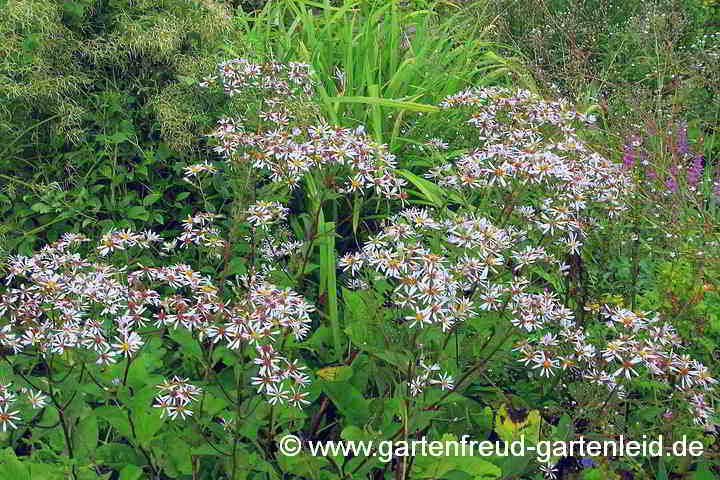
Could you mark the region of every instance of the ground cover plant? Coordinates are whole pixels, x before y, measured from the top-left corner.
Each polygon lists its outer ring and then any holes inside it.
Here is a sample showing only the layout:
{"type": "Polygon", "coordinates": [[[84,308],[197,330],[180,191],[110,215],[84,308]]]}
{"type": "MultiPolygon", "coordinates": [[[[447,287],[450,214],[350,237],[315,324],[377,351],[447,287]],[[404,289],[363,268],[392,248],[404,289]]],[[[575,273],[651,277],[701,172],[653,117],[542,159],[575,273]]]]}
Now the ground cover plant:
{"type": "MultiPolygon", "coordinates": [[[[491,3],[288,1],[270,2],[135,4],[7,2],[14,46],[40,34],[63,44],[72,31],[116,50],[129,42],[147,55],[139,80],[134,64],[107,54],[108,71],[93,60],[82,71],[113,84],[90,95],[99,102],[82,104],[102,132],[83,180],[48,191],[35,184],[64,180],[61,162],[95,149],[79,130],[77,148],[59,141],[65,120],[56,112],[73,99],[57,86],[27,119],[9,114],[27,112],[28,90],[6,104],[8,145],[2,153],[4,190],[23,199],[8,205],[0,291],[0,472],[11,478],[228,478],[387,479],[572,478],[710,479],[718,475],[716,396],[720,318],[718,230],[719,172],[707,109],[690,119],[679,114],[687,99],[676,97],[669,120],[658,95],[653,110],[630,111],[644,122],[632,128],[618,121],[630,106],[556,94],[523,49],[497,34],[503,26],[491,3]],[[534,447],[548,440],[665,438],[665,445],[683,438],[703,446],[704,455],[582,457],[550,451],[519,456],[404,455],[399,452],[310,454],[312,441],[456,441],[466,435],[476,440],[523,441],[534,447]],[[168,33],[170,41],[145,44],[142,25],[168,33]],[[296,435],[301,447],[296,456],[282,454],[285,436],[296,435]],[[219,22],[192,41],[199,17],[219,22]],[[94,190],[100,205],[89,209],[76,202],[94,190]],[[40,24],[21,20],[40,7],[46,14],[40,24]],[[71,198],[76,217],[63,212],[71,198]],[[92,175],[107,170],[109,182],[92,175]],[[31,131],[35,145],[21,143],[31,131]]],[[[41,75],[58,74],[44,62],[49,52],[28,47],[36,58],[5,57],[6,64],[39,62],[41,75]]],[[[621,88],[630,75],[612,73],[603,82],[621,88]]],[[[564,6],[542,4],[551,14],[564,6]]]]}

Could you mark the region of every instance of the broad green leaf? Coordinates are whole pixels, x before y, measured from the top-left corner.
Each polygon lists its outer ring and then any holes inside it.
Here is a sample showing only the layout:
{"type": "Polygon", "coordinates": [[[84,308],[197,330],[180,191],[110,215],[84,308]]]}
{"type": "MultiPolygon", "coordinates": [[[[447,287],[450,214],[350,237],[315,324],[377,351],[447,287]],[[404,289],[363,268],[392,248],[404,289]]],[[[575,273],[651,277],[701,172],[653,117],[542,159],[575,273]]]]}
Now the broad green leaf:
{"type": "Polygon", "coordinates": [[[151,193],[144,197],[143,201],[143,205],[145,206],[149,206],[153,204],[163,197],[163,193],[151,193]]]}
{"type": "Polygon", "coordinates": [[[453,434],[445,434],[437,443],[427,444],[426,451],[427,455],[416,455],[413,471],[413,478],[442,478],[452,471],[458,470],[469,475],[474,479],[490,479],[499,478],[502,474],[501,469],[487,460],[477,455],[470,455],[470,446],[466,444],[464,453],[463,446],[453,434]],[[435,455],[438,451],[442,455],[435,455]]]}
{"type": "Polygon", "coordinates": [[[143,469],[135,465],[129,464],[124,467],[120,472],[119,480],[137,480],[141,478],[143,474],[143,469]]]}
{"type": "Polygon", "coordinates": [[[203,356],[202,351],[197,341],[187,329],[180,328],[170,330],[169,334],[170,338],[179,344],[182,348],[181,350],[183,354],[187,355],[197,360],[203,360],[203,356]]]}
{"type": "Polygon", "coordinates": [[[98,430],[97,417],[91,414],[91,411],[88,407],[86,410],[87,414],[79,419],[72,433],[72,439],[76,455],[80,458],[85,458],[93,456],[98,444],[98,430]]]}
{"type": "Polygon", "coordinates": [[[525,411],[514,411],[510,412],[504,404],[497,413],[495,430],[502,440],[510,442],[520,440],[523,435],[526,441],[533,442],[538,439],[541,420],[539,411],[533,410],[529,412],[525,411]]]}
{"type": "Polygon", "coordinates": [[[132,437],[130,425],[128,420],[127,413],[115,406],[106,405],[108,406],[97,407],[93,411],[94,415],[101,418],[109,423],[112,427],[116,429],[119,434],[128,439],[132,437]]]}
{"type": "Polygon", "coordinates": [[[2,473],[2,478],[17,480],[30,480],[30,477],[27,466],[17,458],[12,448],[7,448],[3,451],[2,462],[0,465],[0,473],[2,473]]]}
{"type": "Polygon", "coordinates": [[[148,447],[158,431],[162,428],[165,422],[157,408],[147,407],[146,408],[133,411],[132,416],[135,429],[136,439],[143,447],[148,447]]]}
{"type": "Polygon", "coordinates": [[[314,456],[308,453],[302,451],[294,456],[288,456],[277,453],[277,457],[278,463],[283,472],[297,476],[308,478],[319,479],[321,474],[324,469],[329,467],[329,462],[326,458],[319,456],[314,456]]]}
{"type": "Polygon", "coordinates": [[[363,397],[362,393],[351,384],[347,382],[329,382],[322,380],[317,380],[321,387],[341,413],[347,418],[350,423],[357,424],[366,424],[370,414],[368,401],[363,397]]]}
{"type": "Polygon", "coordinates": [[[345,365],[338,366],[334,366],[326,367],[316,371],[315,374],[319,377],[326,381],[331,382],[344,382],[350,379],[353,374],[353,370],[351,366],[345,365]]]}
{"type": "Polygon", "coordinates": [[[149,213],[144,207],[140,206],[134,206],[127,209],[126,212],[127,217],[131,219],[146,221],[149,219],[149,213]]]}
{"type": "Polygon", "coordinates": [[[33,211],[40,213],[47,213],[51,211],[52,209],[46,204],[41,202],[37,202],[30,207],[33,211]]]}
{"type": "Polygon", "coordinates": [[[563,441],[572,436],[574,428],[572,421],[569,415],[564,414],[560,419],[556,428],[555,427],[554,436],[555,440],[563,441]]]}

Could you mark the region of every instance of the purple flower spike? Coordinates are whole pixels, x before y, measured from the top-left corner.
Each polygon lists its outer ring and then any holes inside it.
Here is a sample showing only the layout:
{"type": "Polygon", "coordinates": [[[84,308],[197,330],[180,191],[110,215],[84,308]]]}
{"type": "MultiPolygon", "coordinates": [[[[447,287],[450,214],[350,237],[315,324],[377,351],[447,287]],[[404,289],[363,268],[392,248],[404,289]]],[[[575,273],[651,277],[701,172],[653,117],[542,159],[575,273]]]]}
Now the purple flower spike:
{"type": "Polygon", "coordinates": [[[675,148],[677,152],[682,155],[690,153],[690,148],[689,141],[687,133],[687,127],[682,123],[678,129],[677,127],[675,133],[676,143],[675,148]]]}
{"type": "Polygon", "coordinates": [[[623,168],[627,170],[632,169],[635,163],[636,157],[636,153],[632,142],[625,144],[624,150],[623,163],[623,168]]]}
{"type": "Polygon", "coordinates": [[[693,187],[697,186],[703,175],[703,161],[704,159],[702,154],[696,154],[693,159],[693,162],[687,174],[688,184],[693,187]]]}

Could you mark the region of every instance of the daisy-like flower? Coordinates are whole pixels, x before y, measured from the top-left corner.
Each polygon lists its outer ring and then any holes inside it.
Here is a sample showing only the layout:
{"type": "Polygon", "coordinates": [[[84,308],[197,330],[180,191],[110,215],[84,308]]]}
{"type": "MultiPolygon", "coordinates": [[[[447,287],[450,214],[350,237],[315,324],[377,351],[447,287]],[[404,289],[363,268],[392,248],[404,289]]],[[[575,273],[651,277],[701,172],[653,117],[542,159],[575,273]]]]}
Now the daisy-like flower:
{"type": "Polygon", "coordinates": [[[576,232],[570,232],[565,242],[571,254],[578,255],[581,248],[583,244],[580,240],[578,240],[576,232]]]}
{"type": "Polygon", "coordinates": [[[28,394],[28,399],[33,408],[36,409],[42,408],[46,406],[48,397],[44,395],[40,391],[36,392],[29,390],[27,394],[28,394]]]}
{"type": "Polygon", "coordinates": [[[114,352],[118,355],[122,354],[126,357],[130,357],[137,352],[144,343],[139,335],[135,332],[128,332],[130,333],[124,334],[120,337],[116,336],[117,343],[110,345],[117,350],[114,352]]]}
{"type": "Polygon", "coordinates": [[[454,386],[454,381],[453,377],[446,373],[440,374],[438,379],[430,380],[430,384],[439,385],[442,390],[451,390],[454,386]]]}
{"type": "Polygon", "coordinates": [[[558,470],[555,465],[549,463],[544,463],[540,465],[539,469],[543,474],[547,478],[551,480],[557,479],[557,475],[558,470]]]}
{"type": "Polygon", "coordinates": [[[213,165],[206,163],[202,163],[198,164],[194,164],[184,168],[184,175],[186,179],[196,176],[201,173],[205,172],[209,172],[213,174],[217,173],[217,169],[213,165]]]}
{"type": "Polygon", "coordinates": [[[623,374],[627,379],[631,379],[632,375],[636,376],[640,375],[632,368],[643,360],[638,356],[631,359],[625,359],[621,360],[621,367],[613,373],[613,377],[617,377],[623,374]]]}
{"type": "Polygon", "coordinates": [[[423,392],[425,385],[425,381],[423,377],[417,377],[412,380],[409,384],[411,393],[412,396],[416,396],[423,392]]]}
{"type": "Polygon", "coordinates": [[[279,377],[267,373],[254,377],[251,377],[251,385],[258,386],[257,393],[267,392],[275,383],[281,380],[279,377]]]}
{"type": "Polygon", "coordinates": [[[426,324],[432,324],[431,315],[431,307],[426,308],[417,310],[413,315],[407,316],[406,315],[405,320],[411,321],[409,327],[411,328],[418,324],[422,328],[426,324]]]}
{"type": "Polygon", "coordinates": [[[288,392],[282,388],[282,385],[278,384],[271,384],[267,386],[265,394],[269,397],[268,402],[272,405],[278,404],[283,405],[288,399],[288,392]]]}
{"type": "Polygon", "coordinates": [[[290,387],[290,392],[287,393],[287,397],[288,403],[292,406],[297,408],[301,408],[312,403],[305,398],[310,394],[307,392],[303,392],[298,390],[294,387],[290,387]]]}
{"type": "Polygon", "coordinates": [[[544,351],[542,351],[534,358],[535,364],[530,368],[535,369],[540,369],[540,377],[545,376],[549,378],[549,376],[554,375],[553,368],[559,368],[559,361],[550,359],[544,351]]]}
{"type": "Polygon", "coordinates": [[[677,358],[670,364],[670,370],[676,374],[680,384],[680,388],[685,389],[692,387],[695,382],[698,372],[693,369],[693,362],[688,355],[684,355],[677,358]]]}
{"type": "Polygon", "coordinates": [[[184,404],[175,404],[177,405],[167,407],[166,411],[169,417],[174,420],[178,415],[184,420],[185,418],[193,415],[193,413],[190,409],[188,405],[184,404]]]}
{"type": "Polygon", "coordinates": [[[364,263],[362,255],[358,252],[354,253],[345,255],[338,260],[338,266],[342,268],[343,272],[350,270],[350,274],[354,276],[362,267],[364,263]]]}
{"type": "Polygon", "coordinates": [[[160,418],[164,418],[164,417],[169,411],[168,409],[173,406],[173,401],[171,395],[163,395],[155,398],[157,403],[152,406],[155,408],[160,408],[162,409],[160,418]]]}
{"type": "Polygon", "coordinates": [[[2,431],[6,432],[9,425],[12,429],[16,429],[17,427],[14,421],[18,421],[22,419],[18,416],[19,410],[12,411],[8,411],[11,406],[7,403],[0,405],[0,423],[2,426],[2,431]]]}

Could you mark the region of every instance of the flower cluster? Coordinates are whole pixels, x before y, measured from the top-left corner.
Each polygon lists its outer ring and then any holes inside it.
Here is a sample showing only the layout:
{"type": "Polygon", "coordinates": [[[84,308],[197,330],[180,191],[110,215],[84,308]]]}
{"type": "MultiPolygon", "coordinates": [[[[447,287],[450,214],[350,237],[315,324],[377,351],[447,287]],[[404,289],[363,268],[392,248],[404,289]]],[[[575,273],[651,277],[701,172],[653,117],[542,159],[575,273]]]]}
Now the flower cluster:
{"type": "Polygon", "coordinates": [[[218,65],[216,74],[208,76],[200,83],[200,87],[207,87],[214,83],[219,82],[226,93],[231,96],[250,90],[258,90],[266,95],[270,94],[280,98],[285,97],[292,98],[299,95],[312,95],[314,90],[313,72],[309,64],[296,62],[282,63],[273,61],[264,63],[256,63],[244,58],[239,58],[223,62],[218,65]]]}
{"type": "Polygon", "coordinates": [[[226,243],[222,237],[218,228],[212,225],[216,219],[222,218],[222,215],[209,213],[200,213],[182,220],[183,228],[183,233],[176,238],[164,243],[162,249],[168,253],[178,247],[183,248],[188,248],[192,245],[204,247],[214,251],[216,257],[220,256],[219,251],[225,247],[226,243]]]}
{"type": "Polygon", "coordinates": [[[155,399],[156,403],[153,407],[162,409],[161,418],[167,415],[170,419],[174,419],[179,416],[182,420],[194,414],[190,408],[190,403],[197,400],[197,396],[202,393],[202,389],[189,383],[189,378],[182,379],[176,376],[171,380],[163,383],[157,386],[161,393],[155,399]]]}
{"type": "MultiPolygon", "coordinates": [[[[136,357],[145,343],[141,330],[151,324],[156,328],[186,329],[196,336],[199,341],[215,344],[221,341],[231,349],[239,349],[244,343],[256,348],[255,364],[265,365],[263,374],[273,381],[272,388],[266,391],[273,402],[285,397],[292,405],[302,405],[306,395],[301,389],[309,384],[309,376],[299,373],[303,368],[274,347],[274,340],[291,335],[301,341],[310,331],[312,306],[290,289],[277,288],[257,274],[237,295],[239,299],[234,303],[223,301],[210,278],[183,264],[160,266],[127,265],[120,267],[84,258],[70,250],[89,240],[81,235],[68,234],[32,256],[12,256],[7,264],[9,288],[0,295],[0,317],[8,316],[10,321],[0,328],[0,346],[11,349],[15,353],[36,351],[42,355],[61,354],[68,350],[79,349],[94,353],[98,369],[124,358],[136,357]]],[[[209,226],[216,215],[200,213],[185,220],[185,231],[172,242],[204,244],[219,232],[209,226]]],[[[148,247],[151,235],[124,231],[110,233],[103,238],[120,239],[127,246],[148,247]]],[[[186,403],[168,403],[167,413],[171,418],[188,416],[186,403]]],[[[40,395],[34,402],[42,402],[40,395]]]]}
{"type": "Polygon", "coordinates": [[[213,175],[218,172],[217,168],[213,165],[206,162],[204,163],[194,164],[184,168],[184,179],[188,180],[201,174],[207,172],[213,175]]]}
{"type": "MultiPolygon", "coordinates": [[[[567,371],[584,379],[590,384],[606,389],[609,394],[621,398],[625,398],[627,382],[639,375],[641,371],[647,372],[652,378],[673,387],[689,405],[695,423],[708,427],[712,426],[713,410],[705,400],[705,395],[719,382],[711,376],[707,367],[685,355],[678,354],[676,350],[681,348],[681,340],[673,326],[644,312],[635,313],[626,309],[605,307],[604,313],[611,335],[601,343],[595,338],[586,333],[584,328],[576,323],[570,314],[560,320],[552,319],[543,323],[544,336],[521,340],[514,349],[520,354],[520,362],[539,372],[540,376],[548,377],[567,371]]],[[[563,309],[554,298],[546,308],[563,309]]]]}
{"type": "Polygon", "coordinates": [[[446,99],[440,105],[446,109],[472,105],[474,112],[468,122],[479,130],[484,145],[452,162],[432,168],[425,176],[446,188],[465,189],[478,189],[491,187],[502,190],[509,190],[521,187],[545,187],[547,199],[571,209],[571,214],[577,216],[592,198],[597,205],[605,205],[611,217],[627,208],[624,201],[625,195],[633,189],[632,177],[612,162],[591,151],[578,139],[573,122],[594,123],[594,117],[573,111],[565,101],[548,102],[524,90],[511,90],[500,86],[480,89],[471,89],[446,99]],[[561,138],[557,139],[546,134],[547,126],[561,133],[561,138]]]}
{"type": "MultiPolygon", "coordinates": [[[[472,317],[488,312],[509,316],[513,331],[522,338],[516,347],[521,362],[541,377],[550,377],[566,370],[622,399],[627,383],[642,370],[674,387],[695,415],[694,422],[708,426],[713,412],[703,395],[716,383],[702,364],[676,353],[680,340],[671,326],[645,314],[624,310],[608,311],[605,324],[615,335],[604,343],[591,338],[575,320],[575,313],[560,302],[555,293],[535,288],[531,279],[544,270],[541,276],[566,275],[570,267],[558,259],[579,254],[590,226],[598,225],[598,215],[612,217],[627,209],[626,197],[633,189],[632,177],[623,168],[592,152],[576,137],[571,121],[593,122],[592,118],[568,109],[564,102],[547,103],[524,91],[514,92],[499,87],[468,91],[445,100],[444,108],[464,106],[483,109],[473,114],[470,123],[479,128],[485,145],[454,161],[434,168],[425,177],[466,199],[474,190],[506,190],[506,199],[524,198],[527,202],[487,210],[487,218],[463,209],[451,212],[408,209],[389,219],[380,233],[369,239],[359,252],[347,254],[339,260],[339,266],[352,277],[357,286],[370,287],[380,278],[393,286],[390,302],[411,313],[403,317],[410,328],[438,325],[446,332],[472,317]],[[548,125],[565,136],[560,139],[547,137],[548,125]]],[[[410,381],[413,394],[420,393],[429,382],[427,372],[410,381]]]]}
{"type": "MultiPolygon", "coordinates": [[[[103,235],[100,240],[99,244],[96,248],[100,256],[106,256],[118,250],[126,250],[131,247],[149,248],[150,245],[159,241],[160,237],[155,233],[150,231],[139,233],[135,233],[127,229],[118,231],[112,230],[103,235]]],[[[72,242],[81,241],[76,238],[72,242]]]]}
{"type": "Polygon", "coordinates": [[[422,369],[422,373],[409,382],[410,391],[412,396],[416,396],[420,394],[429,386],[438,386],[443,390],[451,390],[454,388],[453,381],[453,377],[446,373],[438,373],[436,378],[432,378],[440,369],[440,365],[436,364],[426,365],[421,359],[418,366],[422,369]]]}
{"type": "Polygon", "coordinates": [[[405,180],[396,176],[393,171],[396,166],[395,156],[389,153],[386,146],[378,144],[359,131],[325,125],[316,125],[303,129],[296,127],[292,129],[281,128],[261,133],[246,131],[243,125],[228,119],[219,121],[219,127],[211,136],[216,137],[222,144],[214,149],[228,158],[240,150],[244,151],[240,158],[267,173],[272,181],[284,183],[292,189],[296,188],[305,174],[314,168],[331,167],[344,169],[348,175],[345,185],[341,185],[340,191],[347,193],[372,189],[381,196],[398,199],[404,198],[401,188],[406,184],[405,180]]]}
{"type": "MultiPolygon", "coordinates": [[[[16,422],[23,420],[19,415],[20,410],[10,410],[18,400],[17,393],[11,390],[12,383],[7,384],[0,384],[0,423],[3,433],[7,431],[8,427],[16,430],[17,426],[16,422]]],[[[40,409],[45,407],[47,403],[47,397],[40,392],[35,392],[22,386],[20,393],[26,396],[27,401],[33,409],[40,409]]]]}
{"type": "MultiPolygon", "coordinates": [[[[286,127],[292,120],[296,120],[297,113],[304,108],[313,108],[307,102],[313,95],[316,82],[313,78],[313,72],[309,64],[296,62],[282,63],[272,61],[264,63],[255,63],[247,59],[239,58],[220,63],[217,67],[217,73],[206,78],[199,86],[206,87],[219,83],[227,95],[231,97],[241,94],[246,98],[259,100],[257,116],[258,121],[286,127]]],[[[238,121],[246,121],[243,117],[238,121]]],[[[251,101],[248,105],[256,104],[251,101]]]]}
{"type": "Polygon", "coordinates": [[[278,202],[263,201],[261,200],[249,206],[247,211],[248,215],[247,220],[253,226],[267,229],[270,224],[287,219],[286,218],[290,210],[278,202]]]}

